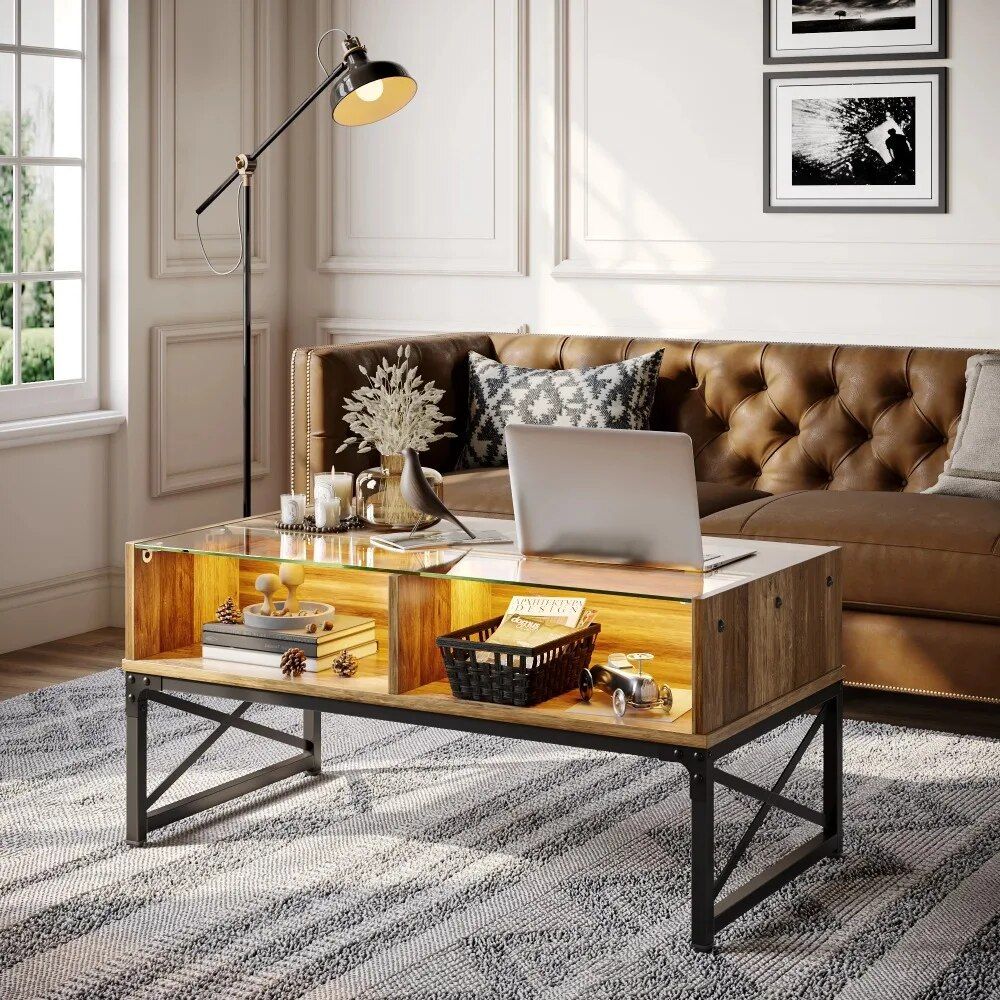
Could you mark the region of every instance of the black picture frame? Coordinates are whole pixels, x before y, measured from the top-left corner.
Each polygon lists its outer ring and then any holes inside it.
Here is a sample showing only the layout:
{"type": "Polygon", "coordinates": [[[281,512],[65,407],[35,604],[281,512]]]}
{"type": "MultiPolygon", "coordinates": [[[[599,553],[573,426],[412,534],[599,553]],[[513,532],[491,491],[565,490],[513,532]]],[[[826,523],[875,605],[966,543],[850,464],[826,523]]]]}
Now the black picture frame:
{"type": "MultiPolygon", "coordinates": [[[[861,62],[911,60],[944,59],[948,57],[950,10],[950,0],[937,0],[938,34],[939,44],[935,49],[917,52],[877,52],[878,46],[872,46],[873,54],[835,54],[827,55],[777,56],[772,53],[772,14],[775,4],[783,0],[763,0],[763,62],[768,65],[783,65],[828,63],[835,62],[861,62]]],[[[861,46],[850,46],[855,49],[861,46]]]]}
{"type": "Polygon", "coordinates": [[[765,213],[856,213],[879,214],[946,214],[948,210],[948,69],[944,67],[900,67],[872,69],[771,72],[763,74],[763,209],[765,213]],[[938,152],[936,164],[939,178],[937,203],[929,206],[855,205],[774,205],[772,197],[772,164],[771,160],[772,140],[772,81],[778,79],[862,79],[866,77],[917,76],[936,76],[938,88],[936,106],[938,129],[938,152]]]}

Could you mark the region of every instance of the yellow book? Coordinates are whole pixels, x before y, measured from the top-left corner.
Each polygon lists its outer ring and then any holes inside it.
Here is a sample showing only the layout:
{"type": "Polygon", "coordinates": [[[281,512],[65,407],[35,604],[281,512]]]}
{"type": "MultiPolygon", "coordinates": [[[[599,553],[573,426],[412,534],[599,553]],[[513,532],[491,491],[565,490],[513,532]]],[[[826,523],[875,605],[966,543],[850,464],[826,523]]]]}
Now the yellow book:
{"type": "Polygon", "coordinates": [[[543,596],[519,595],[512,598],[501,623],[489,640],[493,643],[526,648],[535,648],[557,640],[583,627],[593,619],[593,615],[585,611],[586,600],[582,598],[567,598],[543,596]]]}

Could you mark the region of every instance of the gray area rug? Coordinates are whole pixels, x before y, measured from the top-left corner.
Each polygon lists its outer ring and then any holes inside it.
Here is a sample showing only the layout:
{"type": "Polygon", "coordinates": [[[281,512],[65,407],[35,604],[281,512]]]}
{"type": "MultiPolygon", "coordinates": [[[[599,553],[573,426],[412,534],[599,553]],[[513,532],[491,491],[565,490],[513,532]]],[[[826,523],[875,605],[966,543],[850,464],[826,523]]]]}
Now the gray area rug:
{"type": "MultiPolygon", "coordinates": [[[[326,774],[301,777],[154,834],[145,849],[124,846],[123,686],[119,672],[111,671],[0,704],[0,998],[25,998],[402,998],[500,1000],[536,998],[937,998],[976,1000],[1000,994],[1000,752],[992,741],[849,722],[845,739],[847,856],[823,862],[721,934],[716,955],[698,955],[688,950],[688,798],[685,771],[676,765],[416,727],[325,717],[326,774]]],[[[231,732],[170,794],[179,796],[280,758],[285,748],[231,732]]],[[[152,780],[166,774],[211,726],[156,704],[150,710],[152,780]]],[[[727,759],[730,769],[759,779],[778,774],[805,725],[796,722],[727,759]]],[[[778,813],[763,829],[750,860],[756,870],[809,835],[795,820],[778,813]]],[[[722,790],[717,807],[719,851],[737,840],[755,807],[750,801],[722,790]]],[[[819,806],[819,760],[810,751],[788,793],[819,806]]],[[[249,717],[292,730],[302,721],[296,712],[258,706],[249,717]]]]}

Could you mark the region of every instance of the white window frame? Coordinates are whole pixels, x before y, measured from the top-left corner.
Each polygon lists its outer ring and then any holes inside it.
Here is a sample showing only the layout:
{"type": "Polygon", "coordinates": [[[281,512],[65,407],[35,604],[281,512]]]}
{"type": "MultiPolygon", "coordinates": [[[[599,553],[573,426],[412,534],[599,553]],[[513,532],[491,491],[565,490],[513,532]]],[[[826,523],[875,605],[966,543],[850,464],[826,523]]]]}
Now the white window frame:
{"type": "Polygon", "coordinates": [[[76,158],[0,156],[0,164],[14,167],[14,273],[0,273],[0,282],[14,282],[13,309],[15,350],[20,342],[20,297],[15,284],[29,280],[53,280],[57,278],[80,278],[82,282],[82,375],[79,379],[0,386],[0,423],[96,410],[99,405],[98,313],[99,265],[98,258],[99,104],[100,94],[98,64],[99,45],[98,24],[98,0],[83,0],[82,53],[72,50],[21,45],[21,2],[14,0],[15,44],[0,44],[0,53],[15,53],[13,132],[17,137],[15,149],[20,152],[21,72],[17,54],[69,57],[82,61],[82,162],[76,158]],[[20,228],[18,210],[20,202],[20,165],[82,165],[83,229],[82,272],[23,272],[19,270],[20,228]]]}

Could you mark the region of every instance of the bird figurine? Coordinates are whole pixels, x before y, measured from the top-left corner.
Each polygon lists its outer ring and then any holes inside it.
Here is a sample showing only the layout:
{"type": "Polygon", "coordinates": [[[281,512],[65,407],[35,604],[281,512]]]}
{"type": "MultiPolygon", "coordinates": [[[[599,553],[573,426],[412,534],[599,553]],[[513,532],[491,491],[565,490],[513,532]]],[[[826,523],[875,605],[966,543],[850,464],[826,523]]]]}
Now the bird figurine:
{"type": "Polygon", "coordinates": [[[405,502],[419,512],[435,519],[443,519],[452,523],[467,534],[471,539],[475,539],[475,534],[454,515],[437,495],[424,474],[416,451],[412,448],[407,448],[402,451],[404,462],[400,483],[400,491],[405,502]]]}

